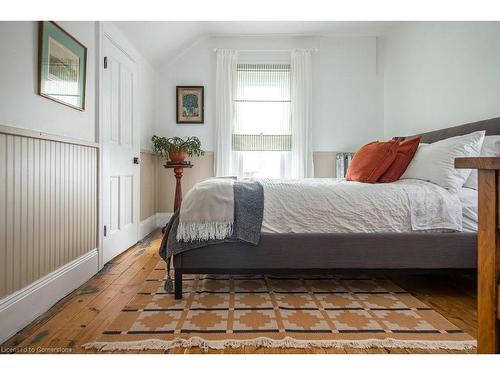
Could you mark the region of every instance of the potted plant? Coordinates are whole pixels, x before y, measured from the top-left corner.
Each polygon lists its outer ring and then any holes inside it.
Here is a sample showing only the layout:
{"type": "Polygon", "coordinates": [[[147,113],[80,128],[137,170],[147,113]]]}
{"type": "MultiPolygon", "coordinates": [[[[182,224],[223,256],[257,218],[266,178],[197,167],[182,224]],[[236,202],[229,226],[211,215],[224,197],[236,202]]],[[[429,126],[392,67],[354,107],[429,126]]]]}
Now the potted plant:
{"type": "Polygon", "coordinates": [[[152,136],[153,148],[155,152],[163,157],[172,161],[181,163],[188,157],[204,155],[204,151],[201,148],[201,143],[198,137],[195,136],[182,138],[180,137],[172,137],[168,138],[164,137],[160,137],[156,136],[152,136]]]}

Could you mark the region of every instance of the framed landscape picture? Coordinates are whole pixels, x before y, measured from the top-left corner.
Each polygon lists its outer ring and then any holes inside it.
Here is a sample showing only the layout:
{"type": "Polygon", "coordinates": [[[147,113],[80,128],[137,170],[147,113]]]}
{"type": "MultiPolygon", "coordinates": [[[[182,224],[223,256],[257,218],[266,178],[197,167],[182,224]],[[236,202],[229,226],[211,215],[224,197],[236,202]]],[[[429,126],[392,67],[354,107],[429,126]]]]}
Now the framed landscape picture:
{"type": "Polygon", "coordinates": [[[176,105],[177,111],[176,122],[179,124],[200,124],[204,123],[204,86],[176,86],[176,105]]]}
{"type": "Polygon", "coordinates": [[[72,36],[55,23],[50,21],[39,21],[38,71],[38,94],[42,96],[82,111],[85,109],[86,71],[87,48],[72,36]]]}

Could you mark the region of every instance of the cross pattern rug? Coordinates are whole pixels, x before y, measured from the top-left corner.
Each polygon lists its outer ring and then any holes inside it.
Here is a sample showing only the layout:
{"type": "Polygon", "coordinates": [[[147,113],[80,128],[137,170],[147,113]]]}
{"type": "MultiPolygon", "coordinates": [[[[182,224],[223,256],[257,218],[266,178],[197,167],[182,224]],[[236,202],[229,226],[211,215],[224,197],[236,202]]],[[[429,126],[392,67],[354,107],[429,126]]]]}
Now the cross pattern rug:
{"type": "Polygon", "coordinates": [[[183,299],[175,300],[173,294],[165,291],[163,286],[166,275],[165,264],[161,261],[146,280],[143,287],[99,337],[96,342],[85,344],[85,348],[113,350],[168,349],[174,347],[196,347],[220,349],[248,345],[272,347],[342,347],[347,346],[360,348],[377,347],[387,347],[466,350],[476,347],[476,341],[441,315],[389,280],[359,276],[323,275],[274,276],[270,275],[183,275],[183,299]]]}

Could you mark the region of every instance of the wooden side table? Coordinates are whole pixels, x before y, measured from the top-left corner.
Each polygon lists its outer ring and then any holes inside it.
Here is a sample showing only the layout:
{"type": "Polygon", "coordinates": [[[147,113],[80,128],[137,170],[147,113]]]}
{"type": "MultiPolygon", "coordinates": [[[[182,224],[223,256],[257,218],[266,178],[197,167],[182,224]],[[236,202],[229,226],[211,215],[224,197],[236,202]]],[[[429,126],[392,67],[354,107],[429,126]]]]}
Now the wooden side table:
{"type": "Polygon", "coordinates": [[[499,282],[500,274],[500,212],[499,207],[500,195],[500,157],[477,157],[473,158],[455,158],[455,168],[478,169],[478,266],[477,270],[478,284],[478,326],[477,330],[478,342],[478,353],[500,353],[500,286],[499,282]]]}
{"type": "Polygon", "coordinates": [[[166,168],[173,168],[176,181],[176,186],[174,202],[174,212],[181,207],[182,200],[182,190],[181,181],[183,174],[184,168],[192,168],[194,165],[190,162],[182,163],[176,162],[169,161],[163,166],[166,168]]]}

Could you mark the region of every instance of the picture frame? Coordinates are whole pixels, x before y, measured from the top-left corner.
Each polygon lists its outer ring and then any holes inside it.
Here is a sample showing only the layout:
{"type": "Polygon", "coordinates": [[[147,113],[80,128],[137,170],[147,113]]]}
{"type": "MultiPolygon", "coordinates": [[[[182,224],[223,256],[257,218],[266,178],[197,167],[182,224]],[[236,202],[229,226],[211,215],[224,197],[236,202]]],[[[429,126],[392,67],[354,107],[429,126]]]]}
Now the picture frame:
{"type": "Polygon", "coordinates": [[[204,124],[204,86],[176,86],[176,120],[177,124],[204,124]]]}
{"type": "Polygon", "coordinates": [[[37,87],[38,95],[81,111],[85,110],[87,56],[87,48],[75,38],[54,22],[52,21],[39,21],[38,62],[38,83],[37,87]]]}

